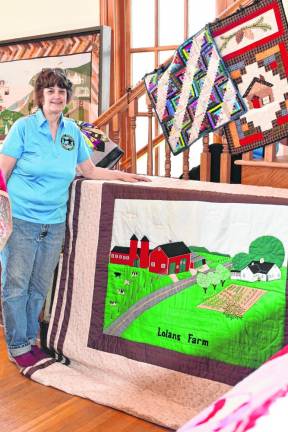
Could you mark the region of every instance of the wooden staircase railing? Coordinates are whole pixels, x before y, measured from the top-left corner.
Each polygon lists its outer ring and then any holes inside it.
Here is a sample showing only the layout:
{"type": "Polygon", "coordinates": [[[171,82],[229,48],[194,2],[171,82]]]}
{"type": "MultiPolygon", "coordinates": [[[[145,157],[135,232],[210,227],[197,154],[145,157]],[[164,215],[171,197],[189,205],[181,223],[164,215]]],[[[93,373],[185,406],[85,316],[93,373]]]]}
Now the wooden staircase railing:
{"type": "MultiPolygon", "coordinates": [[[[113,141],[119,145],[124,150],[125,154],[120,163],[120,169],[133,172],[137,172],[137,161],[142,157],[147,155],[147,175],[154,175],[156,170],[154,166],[154,150],[165,141],[163,133],[153,138],[153,125],[154,115],[151,102],[146,96],[147,112],[138,112],[138,99],[146,93],[144,82],[139,82],[136,86],[123,96],[106,111],[97,118],[94,123],[99,128],[104,128],[113,141]],[[136,149],[136,137],[137,117],[148,117],[148,123],[147,144],[139,150],[136,149]],[[127,130],[126,132],[127,142],[120,142],[120,131],[121,119],[124,115],[127,119],[127,130]]],[[[171,177],[171,152],[169,147],[165,142],[165,177],[171,177]]],[[[183,162],[183,179],[189,179],[189,149],[182,154],[183,162]]],[[[203,138],[204,147],[203,152],[207,156],[201,156],[209,159],[210,154],[208,149],[209,141],[209,136],[203,138]]],[[[202,169],[201,179],[205,180],[209,180],[210,176],[202,169]]]]}
{"type": "MultiPolygon", "coordinates": [[[[125,154],[120,163],[120,168],[127,171],[137,172],[137,160],[147,154],[147,175],[154,175],[153,153],[159,144],[165,141],[163,134],[159,134],[157,137],[153,138],[153,123],[154,115],[151,102],[146,96],[147,112],[138,112],[138,99],[146,93],[144,82],[139,82],[136,86],[124,95],[105,112],[98,117],[93,124],[100,128],[109,128],[108,133],[112,140],[118,144],[124,150],[125,154]],[[148,125],[147,144],[140,150],[136,151],[136,129],[137,117],[148,117],[148,125]],[[119,128],[121,123],[120,118],[124,116],[127,118],[127,142],[121,143],[120,140],[119,128]]],[[[166,168],[165,172],[165,176],[171,176],[171,172],[168,168],[168,164],[165,164],[166,168]]]]}
{"type": "MultiPolygon", "coordinates": [[[[146,95],[146,100],[147,110],[143,112],[138,111],[139,100],[146,92],[143,80],[137,84],[134,88],[130,89],[115,103],[105,112],[98,117],[93,124],[100,128],[106,130],[111,139],[123,149],[125,153],[119,164],[119,168],[131,172],[137,172],[137,164],[142,157],[147,156],[147,175],[154,175],[159,173],[159,156],[157,152],[160,147],[164,150],[165,166],[164,176],[171,177],[171,167],[172,163],[170,147],[164,143],[164,136],[161,134],[153,138],[153,122],[156,121],[153,112],[151,102],[146,95]],[[147,136],[146,144],[141,149],[137,149],[137,118],[146,117],[148,121],[147,136]],[[127,128],[124,134],[120,134],[120,128],[127,128]],[[124,135],[125,139],[120,138],[124,135]]],[[[231,159],[225,138],[221,138],[221,132],[214,135],[214,140],[223,144],[223,152],[221,156],[221,165],[220,182],[230,182],[231,163],[231,159]]],[[[210,181],[210,175],[211,157],[209,151],[209,136],[203,137],[203,149],[201,154],[200,171],[200,179],[203,181],[210,181]]],[[[243,6],[252,2],[252,0],[237,0],[222,12],[218,17],[224,17],[236,11],[239,6],[243,6]]],[[[189,179],[189,149],[176,158],[182,157],[183,161],[183,179],[189,179]]]]}

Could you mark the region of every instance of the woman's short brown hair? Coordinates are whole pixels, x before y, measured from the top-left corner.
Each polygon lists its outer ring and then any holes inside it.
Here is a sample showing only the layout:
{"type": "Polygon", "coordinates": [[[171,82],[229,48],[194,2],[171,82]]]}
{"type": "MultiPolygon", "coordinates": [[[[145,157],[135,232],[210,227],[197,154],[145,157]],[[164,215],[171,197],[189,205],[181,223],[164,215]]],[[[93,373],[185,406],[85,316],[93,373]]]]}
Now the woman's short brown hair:
{"type": "Polygon", "coordinates": [[[57,86],[62,89],[66,89],[67,93],[67,103],[69,103],[72,97],[72,82],[68,78],[65,71],[60,68],[48,68],[42,70],[38,75],[35,82],[34,86],[35,98],[36,105],[40,108],[42,108],[43,102],[43,89],[52,87],[57,86]]]}

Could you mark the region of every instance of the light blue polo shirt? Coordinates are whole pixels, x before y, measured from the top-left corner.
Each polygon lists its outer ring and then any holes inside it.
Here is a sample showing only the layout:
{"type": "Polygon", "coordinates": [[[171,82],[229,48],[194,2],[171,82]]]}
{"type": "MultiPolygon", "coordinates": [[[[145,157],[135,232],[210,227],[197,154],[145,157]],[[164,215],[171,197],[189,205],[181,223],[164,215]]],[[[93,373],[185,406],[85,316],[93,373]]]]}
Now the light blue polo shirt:
{"type": "Polygon", "coordinates": [[[77,164],[89,159],[89,152],[83,136],[74,121],[61,116],[55,141],[53,141],[47,120],[40,109],[35,114],[21,118],[14,123],[4,142],[2,153],[17,159],[14,169],[8,181],[8,191],[12,205],[12,213],[14,217],[35,223],[48,224],[61,223],[65,221],[66,216],[69,187],[75,176],[77,164]]]}

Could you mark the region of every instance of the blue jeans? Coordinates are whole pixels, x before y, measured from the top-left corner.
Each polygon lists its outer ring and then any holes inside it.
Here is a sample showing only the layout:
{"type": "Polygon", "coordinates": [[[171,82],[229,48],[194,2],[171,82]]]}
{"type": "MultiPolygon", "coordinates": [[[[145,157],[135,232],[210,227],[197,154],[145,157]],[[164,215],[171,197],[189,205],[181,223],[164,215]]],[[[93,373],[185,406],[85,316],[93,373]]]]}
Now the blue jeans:
{"type": "Polygon", "coordinates": [[[36,339],[39,329],[38,319],[48,291],[52,283],[53,275],[61,252],[65,231],[65,223],[44,225],[13,218],[13,232],[1,254],[2,274],[1,280],[2,290],[2,305],[6,342],[11,356],[17,356],[29,352],[36,339]]]}

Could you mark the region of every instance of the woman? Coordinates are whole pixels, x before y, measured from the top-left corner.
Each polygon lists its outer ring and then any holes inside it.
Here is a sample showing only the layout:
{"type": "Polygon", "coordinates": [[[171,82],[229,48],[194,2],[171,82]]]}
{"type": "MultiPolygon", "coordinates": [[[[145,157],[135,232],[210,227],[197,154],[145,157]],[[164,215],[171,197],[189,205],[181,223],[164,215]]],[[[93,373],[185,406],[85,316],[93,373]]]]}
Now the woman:
{"type": "Polygon", "coordinates": [[[45,69],[38,76],[35,83],[35,96],[38,110],[35,114],[19,119],[12,127],[5,141],[0,159],[0,166],[8,183],[8,192],[12,203],[13,231],[8,243],[1,253],[2,275],[2,303],[6,341],[10,358],[21,368],[30,366],[46,356],[36,345],[36,339],[39,328],[38,319],[58,261],[64,236],[68,194],[68,189],[75,176],[76,165],[86,179],[119,180],[127,182],[149,181],[144,177],[127,173],[95,167],[91,161],[85,142],[79,129],[73,121],[63,117],[62,111],[72,96],[72,84],[62,69],[45,69]]]}

